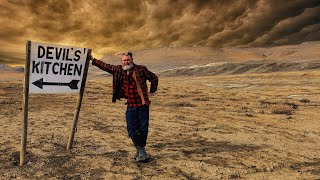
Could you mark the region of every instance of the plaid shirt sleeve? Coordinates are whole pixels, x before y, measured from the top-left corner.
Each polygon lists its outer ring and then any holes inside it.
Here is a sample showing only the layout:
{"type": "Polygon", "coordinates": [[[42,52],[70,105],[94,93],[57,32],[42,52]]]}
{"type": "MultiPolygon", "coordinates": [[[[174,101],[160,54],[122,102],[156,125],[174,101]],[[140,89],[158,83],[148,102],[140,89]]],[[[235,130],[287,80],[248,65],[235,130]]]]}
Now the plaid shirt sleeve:
{"type": "Polygon", "coordinates": [[[103,61],[98,60],[94,58],[92,61],[92,65],[94,65],[103,70],[108,72],[112,74],[114,74],[115,70],[115,66],[113,65],[108,64],[103,62],[103,61]]]}
{"type": "Polygon", "coordinates": [[[150,71],[145,67],[144,66],[145,76],[146,74],[146,78],[150,83],[151,81],[150,89],[150,93],[155,93],[153,92],[157,91],[158,83],[158,78],[154,73],[150,71]]]}

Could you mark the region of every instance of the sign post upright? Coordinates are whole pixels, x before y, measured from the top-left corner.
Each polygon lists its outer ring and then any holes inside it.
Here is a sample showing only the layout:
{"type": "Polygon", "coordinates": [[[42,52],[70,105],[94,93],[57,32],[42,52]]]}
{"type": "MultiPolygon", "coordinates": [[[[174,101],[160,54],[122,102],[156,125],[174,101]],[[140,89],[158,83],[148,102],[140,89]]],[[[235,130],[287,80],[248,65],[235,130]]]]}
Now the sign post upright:
{"type": "Polygon", "coordinates": [[[30,65],[30,57],[31,45],[31,41],[27,41],[26,46],[26,59],[24,73],[25,73],[24,77],[24,81],[23,100],[23,114],[22,129],[21,140],[20,159],[20,166],[23,166],[26,162],[26,152],[27,140],[27,136],[28,116],[28,105],[29,89],[29,85],[30,65]]]}
{"type": "Polygon", "coordinates": [[[73,148],[72,147],[75,131],[78,120],[85,86],[89,64],[88,56],[91,52],[91,49],[43,43],[27,41],[26,48],[26,56],[25,71],[23,97],[23,114],[21,143],[20,158],[20,167],[27,163],[27,159],[26,155],[27,139],[28,113],[28,102],[29,94],[47,94],[70,93],[79,93],[79,96],[71,130],[70,137],[68,142],[67,149],[73,148]],[[77,86],[81,84],[80,88],[77,86]]]}
{"type": "MultiPolygon", "coordinates": [[[[82,102],[83,93],[84,93],[85,84],[87,76],[87,73],[89,65],[88,56],[86,59],[86,63],[82,82],[78,99],[77,103],[77,107],[74,115],[73,122],[70,133],[68,142],[67,147],[68,150],[72,148],[74,138],[76,129],[76,127],[78,120],[81,106],[82,102]]],[[[91,54],[91,50],[90,48],[88,54],[91,54]]]]}

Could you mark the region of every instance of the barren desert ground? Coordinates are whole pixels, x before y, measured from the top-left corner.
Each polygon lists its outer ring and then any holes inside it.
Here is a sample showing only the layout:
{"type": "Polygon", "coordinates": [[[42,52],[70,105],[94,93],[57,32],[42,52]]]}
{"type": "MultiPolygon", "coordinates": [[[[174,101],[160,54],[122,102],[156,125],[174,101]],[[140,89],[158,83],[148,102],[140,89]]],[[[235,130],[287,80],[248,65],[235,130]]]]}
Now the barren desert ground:
{"type": "Polygon", "coordinates": [[[28,143],[27,148],[28,164],[19,168],[19,155],[22,113],[22,80],[0,80],[0,175],[1,179],[138,179],[315,179],[320,178],[320,110],[320,71],[301,71],[299,72],[282,72],[255,74],[246,74],[222,76],[186,77],[160,77],[158,91],[152,99],[149,135],[147,149],[152,159],[146,163],[135,163],[132,158],[135,150],[127,136],[125,121],[125,106],[123,101],[111,104],[111,78],[99,79],[89,78],[87,82],[73,150],[66,150],[67,142],[78,95],[30,95],[29,102],[28,143]]]}

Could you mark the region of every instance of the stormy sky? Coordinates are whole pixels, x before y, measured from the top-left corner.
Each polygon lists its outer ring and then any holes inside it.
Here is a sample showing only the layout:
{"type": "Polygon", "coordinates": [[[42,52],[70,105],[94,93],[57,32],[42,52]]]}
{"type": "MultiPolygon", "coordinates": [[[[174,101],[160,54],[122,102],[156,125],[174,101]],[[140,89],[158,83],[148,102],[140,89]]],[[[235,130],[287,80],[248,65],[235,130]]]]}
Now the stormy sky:
{"type": "Polygon", "coordinates": [[[15,65],[24,64],[25,58],[25,44],[26,40],[92,48],[94,55],[100,57],[105,54],[111,54],[128,50],[138,50],[148,48],[154,48],[166,46],[183,46],[200,45],[214,47],[236,46],[253,47],[293,44],[309,41],[320,40],[320,0],[91,0],[0,0],[0,64],[6,64],[15,65]]]}

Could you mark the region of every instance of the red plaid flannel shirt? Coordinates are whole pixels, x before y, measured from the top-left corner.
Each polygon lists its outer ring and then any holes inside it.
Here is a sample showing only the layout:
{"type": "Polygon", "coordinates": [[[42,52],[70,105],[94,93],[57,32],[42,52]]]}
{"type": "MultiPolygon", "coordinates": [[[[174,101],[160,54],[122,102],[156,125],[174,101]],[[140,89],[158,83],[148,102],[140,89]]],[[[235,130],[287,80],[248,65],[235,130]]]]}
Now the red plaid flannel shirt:
{"type": "Polygon", "coordinates": [[[132,76],[132,71],[129,71],[129,74],[127,74],[127,71],[123,71],[123,73],[122,78],[123,76],[122,85],[122,92],[124,92],[126,99],[127,97],[127,102],[130,107],[137,107],[142,106],[142,101],[137,91],[137,86],[135,81],[133,77],[132,76]]]}
{"type": "MultiPolygon", "coordinates": [[[[118,66],[108,64],[96,59],[93,59],[92,64],[103,70],[108,72],[112,74],[113,76],[113,93],[112,102],[116,102],[117,99],[126,98],[125,92],[123,92],[123,84],[124,86],[123,78],[124,78],[123,74],[124,70],[123,70],[121,65],[116,65],[118,66]]],[[[146,105],[148,105],[152,102],[149,100],[148,93],[148,87],[146,81],[147,80],[151,82],[150,88],[150,92],[153,93],[157,90],[158,82],[158,77],[144,66],[140,65],[134,65],[133,71],[135,71],[136,76],[137,80],[138,81],[134,83],[139,83],[140,88],[141,88],[144,100],[146,105]]],[[[136,98],[135,101],[137,101],[136,98]]]]}

